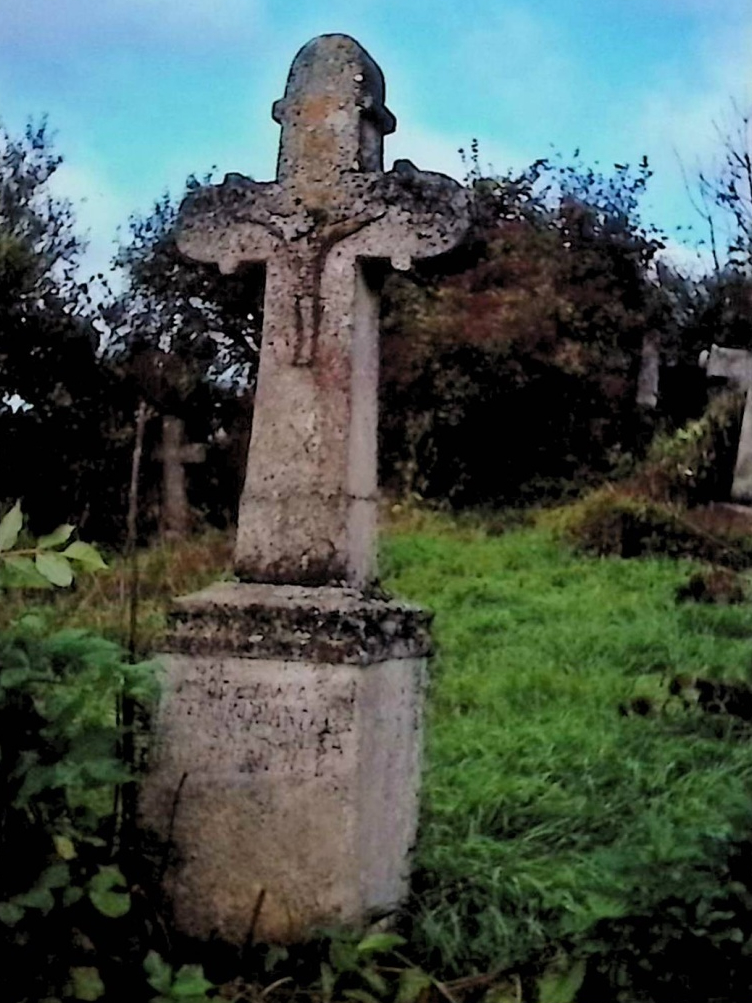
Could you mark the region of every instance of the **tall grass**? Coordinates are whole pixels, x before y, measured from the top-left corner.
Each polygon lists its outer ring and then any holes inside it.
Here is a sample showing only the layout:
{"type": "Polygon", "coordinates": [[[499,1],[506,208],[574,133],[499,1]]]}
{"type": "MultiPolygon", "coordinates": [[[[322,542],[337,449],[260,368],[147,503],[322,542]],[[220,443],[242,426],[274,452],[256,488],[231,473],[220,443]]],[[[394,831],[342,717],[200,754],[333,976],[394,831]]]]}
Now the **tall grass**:
{"type": "Polygon", "coordinates": [[[658,559],[636,561],[575,557],[541,529],[521,529],[493,538],[471,525],[457,526],[434,517],[432,525],[398,527],[383,544],[388,587],[434,610],[438,655],[433,664],[412,940],[436,967],[457,971],[510,967],[561,938],[582,945],[600,920],[648,912],[664,898],[699,895],[712,881],[712,856],[726,853],[726,843],[751,826],[752,745],[735,735],[712,732],[696,716],[666,701],[668,678],[681,672],[738,679],[750,665],[751,608],[677,607],[673,593],[690,572],[691,564],[658,559]],[[622,716],[619,708],[638,694],[653,698],[655,714],[622,716]]]}
{"type": "MultiPolygon", "coordinates": [[[[177,544],[163,545],[140,551],[138,555],[138,626],[137,649],[142,655],[153,652],[165,627],[165,614],[172,598],[201,588],[218,578],[230,575],[232,545],[228,534],[212,531],[177,544]]],[[[128,603],[131,569],[128,563],[115,554],[108,558],[108,570],[77,576],[73,589],[17,590],[4,596],[0,608],[0,630],[23,614],[33,612],[43,616],[51,627],[72,626],[90,629],[127,647],[128,643],[128,603]]]]}

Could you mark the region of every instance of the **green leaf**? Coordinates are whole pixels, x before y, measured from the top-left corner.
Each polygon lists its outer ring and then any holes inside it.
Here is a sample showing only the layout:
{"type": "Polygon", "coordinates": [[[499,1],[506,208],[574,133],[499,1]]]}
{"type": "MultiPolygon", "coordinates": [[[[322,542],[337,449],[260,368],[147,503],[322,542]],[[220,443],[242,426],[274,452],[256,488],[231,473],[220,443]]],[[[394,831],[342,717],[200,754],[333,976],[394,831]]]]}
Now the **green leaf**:
{"type": "Polygon", "coordinates": [[[98,911],[109,918],[119,918],[127,914],[131,905],[131,895],[125,890],[126,882],[119,868],[109,865],[100,867],[98,874],[93,877],[89,883],[89,897],[92,903],[98,911]]]}
{"type": "Polygon", "coordinates": [[[175,999],[189,999],[193,997],[203,997],[208,990],[215,986],[204,977],[202,965],[184,965],[177,972],[170,988],[170,996],[175,999]]]}
{"type": "Polygon", "coordinates": [[[576,960],[565,972],[556,972],[544,973],[543,977],[538,980],[539,1003],[574,1003],[577,994],[584,980],[586,972],[586,963],[584,959],[576,960]]]}
{"type": "Polygon", "coordinates": [[[36,883],[37,887],[52,889],[64,887],[68,885],[70,881],[70,873],[68,865],[63,862],[58,862],[46,868],[39,877],[36,883]]]}
{"type": "Polygon", "coordinates": [[[23,894],[15,896],[13,901],[17,904],[24,907],[38,909],[44,914],[48,913],[53,909],[55,902],[51,891],[48,888],[36,887],[23,894]]]}
{"type": "Polygon", "coordinates": [[[389,992],[389,986],[385,978],[373,967],[367,966],[360,970],[360,976],[370,989],[377,995],[381,997],[387,996],[389,992]]]}
{"type": "Polygon", "coordinates": [[[33,675],[31,669],[19,667],[20,668],[10,668],[0,671],[0,687],[6,689],[15,688],[24,683],[33,675]]]}
{"type": "Polygon", "coordinates": [[[402,970],[399,977],[398,991],[395,999],[395,1003],[415,1003],[419,998],[432,984],[432,980],[424,971],[414,968],[402,970]]]}
{"type": "Polygon", "coordinates": [[[342,995],[347,999],[354,1001],[354,1003],[379,1003],[376,997],[364,990],[353,989],[355,990],[345,990],[342,995]]]}
{"type": "Polygon", "coordinates": [[[377,932],[366,936],[359,942],[356,948],[359,954],[380,953],[387,953],[397,948],[406,944],[406,939],[396,934],[384,932],[377,932]]]}
{"type": "Polygon", "coordinates": [[[92,903],[99,912],[106,917],[115,919],[120,918],[129,912],[131,905],[131,898],[128,893],[120,892],[93,892],[89,891],[89,897],[92,903]]]}
{"type": "Polygon", "coordinates": [[[168,993],[172,984],[172,980],[173,970],[171,965],[164,961],[162,957],[155,950],[150,950],[145,960],[143,965],[149,985],[159,993],[168,993]]]}
{"type": "Polygon", "coordinates": [[[13,926],[23,919],[25,912],[24,908],[15,902],[5,901],[0,903],[0,922],[8,926],[13,926]]]}
{"type": "Polygon", "coordinates": [[[95,547],[90,544],[79,541],[71,543],[62,553],[62,556],[70,559],[79,562],[85,570],[92,571],[105,569],[107,566],[95,547]]]}
{"type": "Polygon", "coordinates": [[[70,885],[63,892],[62,899],[63,905],[67,907],[75,904],[80,901],[84,894],[84,890],[78,886],[70,885]]]}
{"type": "Polygon", "coordinates": [[[331,1003],[337,978],[331,966],[325,962],[322,962],[320,968],[320,975],[321,993],[324,1003],[331,1003]]]}
{"type": "Polygon", "coordinates": [[[94,967],[76,967],[70,969],[72,994],[75,999],[83,1001],[97,1001],[104,995],[105,987],[98,970],[94,967]]]}
{"type": "Polygon", "coordinates": [[[37,542],[37,546],[43,550],[53,548],[61,545],[67,541],[75,529],[73,525],[69,524],[65,524],[57,527],[51,534],[40,537],[37,542]]]}
{"type": "Polygon", "coordinates": [[[34,562],[30,557],[12,554],[3,557],[5,572],[6,584],[12,587],[23,588],[50,588],[50,582],[38,572],[34,562]]]}
{"type": "Polygon", "coordinates": [[[73,574],[69,561],[61,554],[44,552],[37,554],[35,561],[36,567],[41,575],[53,584],[63,588],[69,586],[73,580],[73,574]]]}
{"type": "Polygon", "coordinates": [[[68,861],[74,859],[77,855],[74,843],[69,837],[62,835],[54,835],[53,840],[54,846],[57,853],[63,860],[68,861]]]}
{"type": "Polygon", "coordinates": [[[0,551],[5,551],[9,550],[16,544],[23,522],[23,516],[21,510],[20,501],[17,501],[11,510],[0,521],[0,551]]]}
{"type": "Polygon", "coordinates": [[[334,972],[338,974],[340,973],[356,971],[359,966],[359,959],[357,949],[352,943],[339,939],[333,939],[330,944],[329,949],[329,959],[334,972]]]}

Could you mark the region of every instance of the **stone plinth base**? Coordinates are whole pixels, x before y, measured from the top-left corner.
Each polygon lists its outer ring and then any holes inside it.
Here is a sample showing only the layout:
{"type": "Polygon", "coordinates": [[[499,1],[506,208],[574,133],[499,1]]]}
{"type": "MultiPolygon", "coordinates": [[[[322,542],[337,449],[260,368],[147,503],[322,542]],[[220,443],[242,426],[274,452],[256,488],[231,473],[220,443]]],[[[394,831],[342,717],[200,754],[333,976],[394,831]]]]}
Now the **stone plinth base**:
{"type": "Polygon", "coordinates": [[[142,822],[175,845],[175,860],[164,881],[180,931],[203,939],[215,935],[238,945],[249,940],[288,942],[304,938],[319,926],[343,923],[359,926],[394,909],[406,893],[410,850],[416,831],[425,657],[429,651],[428,615],[421,610],[366,597],[352,589],[222,583],[176,602],[166,646],[166,677],[150,771],[141,798],[142,822]]]}

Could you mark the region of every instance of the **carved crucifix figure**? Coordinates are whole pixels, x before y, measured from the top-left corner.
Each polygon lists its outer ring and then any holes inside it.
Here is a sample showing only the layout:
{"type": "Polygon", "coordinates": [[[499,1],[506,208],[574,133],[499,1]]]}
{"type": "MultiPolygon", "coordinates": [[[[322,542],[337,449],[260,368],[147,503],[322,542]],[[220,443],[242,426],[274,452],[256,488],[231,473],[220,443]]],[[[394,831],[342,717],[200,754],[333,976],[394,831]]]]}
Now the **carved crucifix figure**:
{"type": "Polygon", "coordinates": [[[413,259],[435,255],[453,248],[467,232],[469,193],[456,182],[440,174],[420,172],[408,161],[397,162],[391,172],[383,172],[383,136],[395,130],[395,120],[384,104],[384,81],[380,69],[356,41],[345,35],[325,35],[306,45],[294,59],[283,98],[274,103],[273,116],[282,128],[276,181],[259,184],[239,175],[228,175],[223,183],[193,192],[182,205],[177,246],[190,258],[216,264],[227,274],[245,263],[262,262],[266,268],[263,336],[246,481],[241,501],[235,564],[240,577],[249,581],[310,584],[344,583],[363,587],[375,574],[379,298],[369,262],[384,261],[399,269],[408,269],[413,259]]]}
{"type": "Polygon", "coordinates": [[[183,539],[187,536],[190,528],[190,516],[186,485],[185,465],[205,462],[206,450],[202,444],[184,442],[184,421],[173,415],[164,415],[162,419],[162,442],[157,454],[157,459],[161,461],[163,470],[162,505],[160,521],[160,531],[165,540],[172,541],[183,539]]]}
{"type": "Polygon", "coordinates": [[[707,376],[726,379],[731,386],[746,393],[746,397],[731,493],[732,500],[744,504],[752,505],[752,352],[742,349],[724,347],[712,345],[710,351],[701,353],[700,364],[706,371],[707,376]]]}

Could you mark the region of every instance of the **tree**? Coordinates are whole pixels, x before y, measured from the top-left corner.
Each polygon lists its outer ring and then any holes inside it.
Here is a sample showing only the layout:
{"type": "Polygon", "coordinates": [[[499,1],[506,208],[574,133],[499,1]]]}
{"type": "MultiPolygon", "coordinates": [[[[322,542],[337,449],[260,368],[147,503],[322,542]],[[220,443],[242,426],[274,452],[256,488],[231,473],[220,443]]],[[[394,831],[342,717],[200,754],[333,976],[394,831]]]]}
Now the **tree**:
{"type": "Polygon", "coordinates": [[[50,194],[50,180],[63,160],[55,151],[45,123],[30,126],[16,138],[0,127],[0,435],[4,444],[0,500],[23,496],[33,526],[44,530],[61,517],[83,524],[93,500],[98,499],[104,511],[114,508],[100,479],[103,468],[115,473],[118,464],[103,464],[103,454],[112,439],[107,430],[116,427],[117,375],[104,366],[98,354],[99,335],[94,323],[98,311],[88,284],[79,280],[76,269],[84,244],[77,235],[70,203],[50,194]]]}
{"type": "Polygon", "coordinates": [[[96,364],[97,333],[83,311],[89,288],[76,280],[76,266],[83,244],[74,231],[75,223],[70,204],[49,194],[49,181],[63,159],[54,153],[45,123],[39,126],[28,125],[21,138],[13,138],[0,126],[0,394],[0,409],[8,409],[10,397],[17,395],[40,414],[58,409],[63,401],[85,387],[96,364]]]}
{"type": "Polygon", "coordinates": [[[720,158],[712,166],[698,169],[694,183],[688,178],[686,170],[682,164],[686,189],[692,204],[707,228],[715,273],[720,273],[730,269],[750,275],[752,269],[752,108],[744,109],[733,97],[730,103],[730,113],[724,123],[713,122],[717,139],[720,158]],[[726,247],[718,246],[723,238],[726,247]]]}
{"type": "Polygon", "coordinates": [[[382,457],[384,478],[408,490],[451,499],[454,503],[511,502],[557,493],[607,473],[621,456],[639,450],[650,431],[634,402],[643,334],[667,325],[671,304],[650,270],[663,241],[639,220],[639,199],[651,175],[646,160],[635,170],[618,164],[610,176],[560,159],[539,160],[520,175],[487,178],[478,169],[475,155],[469,179],[477,195],[477,240],[465,254],[450,261],[451,274],[423,276],[416,281],[394,278],[388,283],[382,403],[382,457]]]}
{"type": "MultiPolygon", "coordinates": [[[[127,290],[108,312],[113,336],[107,352],[130,377],[158,416],[173,415],[185,423],[187,435],[195,442],[215,441],[203,466],[194,469],[192,501],[218,523],[234,517],[244,474],[262,324],[263,269],[250,267],[230,276],[222,276],[216,267],[187,260],[179,253],[174,239],[179,207],[167,193],[155,202],[151,214],[130,218],[129,239],[120,246],[115,262],[127,272],[127,290]],[[218,435],[223,446],[216,445],[218,435]]],[[[187,191],[199,184],[193,176],[186,183],[187,191]]],[[[209,175],[201,183],[210,183],[209,175]]]]}

